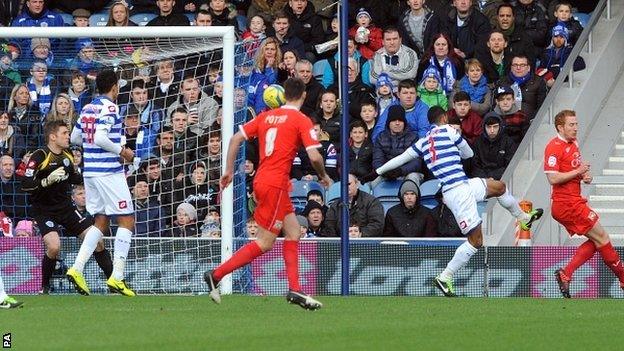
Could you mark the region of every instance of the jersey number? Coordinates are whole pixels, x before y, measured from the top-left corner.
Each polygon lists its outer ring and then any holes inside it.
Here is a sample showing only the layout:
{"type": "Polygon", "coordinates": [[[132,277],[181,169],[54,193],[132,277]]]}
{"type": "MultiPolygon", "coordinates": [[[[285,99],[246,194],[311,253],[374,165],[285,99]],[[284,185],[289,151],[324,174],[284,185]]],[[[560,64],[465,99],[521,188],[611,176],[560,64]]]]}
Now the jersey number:
{"type": "Polygon", "coordinates": [[[428,139],[429,143],[429,148],[428,148],[431,155],[430,161],[432,165],[433,164],[436,162],[437,156],[435,148],[434,137],[433,132],[429,137],[428,139]]]}
{"type": "Polygon", "coordinates": [[[96,118],[94,117],[85,117],[87,116],[81,118],[81,124],[82,132],[85,138],[87,143],[92,144],[94,143],[94,136],[96,128],[96,118]]]}
{"type": "Polygon", "coordinates": [[[277,128],[271,128],[266,131],[265,149],[265,157],[269,156],[273,153],[275,145],[275,141],[277,136],[277,128]]]}

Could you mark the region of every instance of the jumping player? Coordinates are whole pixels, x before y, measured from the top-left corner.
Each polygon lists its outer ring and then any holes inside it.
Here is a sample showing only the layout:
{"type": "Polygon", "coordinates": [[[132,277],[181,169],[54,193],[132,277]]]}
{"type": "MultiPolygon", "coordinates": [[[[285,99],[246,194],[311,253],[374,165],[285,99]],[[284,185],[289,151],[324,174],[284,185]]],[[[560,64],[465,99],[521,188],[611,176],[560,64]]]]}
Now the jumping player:
{"type": "Polygon", "coordinates": [[[289,175],[293,160],[302,143],[305,147],[311,162],[319,177],[321,183],[327,187],[332,182],[325,170],[323,158],[317,149],[321,147],[310,119],[299,111],[306,97],[305,84],[300,78],[290,78],[284,82],[286,104],[279,108],[262,113],[252,120],[240,127],[240,131],[231,138],[228,151],[226,169],[220,180],[222,190],[232,182],[235,161],[240,145],[244,140],[259,139],[260,162],[253,186],[257,206],[254,213],[254,218],[259,226],[256,240],[247,244],[240,249],[228,260],[215,269],[204,274],[204,278],[210,289],[210,296],[214,302],[219,303],[221,299],[218,287],[220,280],[229,273],[249,263],[257,257],[272,249],[277,236],[282,230],[284,233],[283,256],[285,263],[289,288],[287,298],[288,302],[297,304],[306,309],[314,310],[323,307],[320,302],[301,292],[299,282],[298,249],[300,230],[289,195],[290,182],[289,175]]]}
{"type": "Polygon", "coordinates": [[[599,222],[599,217],[587,204],[587,200],[581,196],[581,181],[586,184],[590,184],[593,179],[590,172],[590,165],[582,161],[576,138],[578,129],[576,112],[571,110],[563,110],[555,116],[555,126],[558,134],[546,145],[544,157],[544,171],[552,188],[551,198],[552,202],[551,210],[553,219],[565,227],[570,235],[584,235],[589,239],[579,246],[568,265],[556,271],[555,276],[563,297],[570,298],[570,284],[574,271],[592,258],[596,251],[600,254],[607,267],[612,270],[619,280],[621,286],[624,290],[624,268],[618,254],[611,244],[609,236],[599,222]]]}
{"type": "Polygon", "coordinates": [[[124,146],[122,122],[118,106],[114,103],[119,93],[118,78],[113,70],[104,70],[96,77],[96,87],[100,95],[82,109],[79,119],[72,133],[72,143],[83,146],[84,169],[83,173],[85,189],[87,211],[95,216],[95,224],[85,237],[74,264],[67,272],[68,278],[74,282],[78,290],[89,291],[81,271],[105,233],[109,233],[109,216],[116,216],[119,226],[116,232],[114,246],[113,273],[107,281],[107,285],[111,291],[127,296],[136,296],[124,281],[124,268],[131,243],[132,231],[134,227],[133,203],[120,159],[126,162],[132,162],[134,155],[132,150],[124,146]]]}
{"type": "Polygon", "coordinates": [[[520,221],[522,229],[529,229],[534,221],[539,219],[543,213],[543,209],[536,209],[527,214],[520,209],[518,202],[508,191],[504,182],[488,178],[468,178],[464,172],[461,160],[472,157],[473,152],[469,145],[455,129],[448,124],[448,118],[446,112],[438,106],[433,106],[428,113],[428,119],[431,126],[426,136],[420,139],[403,153],[387,162],[365,178],[369,178],[379,175],[396,168],[418,157],[422,157],[430,171],[441,181],[442,187],[443,201],[453,214],[463,234],[467,236],[467,241],[460,245],[442,273],[435,278],[435,285],[447,298],[456,296],[453,284],[453,275],[466,264],[482,245],[483,237],[481,225],[482,221],[478,212],[477,203],[491,197],[496,197],[499,203],[520,221]]]}
{"type": "MultiPolygon", "coordinates": [[[[60,250],[59,225],[66,229],[67,234],[74,235],[83,239],[92,227],[93,221],[91,217],[81,215],[74,207],[70,196],[72,184],[82,184],[82,175],[76,171],[72,155],[68,150],[70,138],[69,127],[62,121],[48,121],[44,128],[44,136],[47,142],[47,146],[34,152],[27,163],[22,185],[23,190],[31,193],[33,216],[39,227],[46,248],[42,263],[42,294],[48,294],[50,290],[50,279],[55,268],[58,254],[60,250]]],[[[110,255],[104,246],[103,241],[98,240],[94,255],[98,264],[108,278],[113,270],[110,255]]],[[[88,295],[88,291],[78,291],[88,295]]]]}

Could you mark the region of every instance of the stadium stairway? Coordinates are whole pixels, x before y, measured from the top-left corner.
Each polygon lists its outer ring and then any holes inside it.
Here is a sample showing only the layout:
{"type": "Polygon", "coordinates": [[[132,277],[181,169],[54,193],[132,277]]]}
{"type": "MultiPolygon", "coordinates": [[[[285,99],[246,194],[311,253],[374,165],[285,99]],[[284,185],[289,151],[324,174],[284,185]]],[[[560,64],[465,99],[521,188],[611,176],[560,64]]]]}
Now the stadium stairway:
{"type": "MultiPolygon", "coordinates": [[[[570,239],[565,229],[552,219],[550,211],[550,187],[543,172],[543,151],[549,140],[555,136],[554,115],[562,109],[572,109],[576,111],[580,126],[578,138],[583,159],[592,165],[592,172],[595,177],[595,185],[584,187],[583,194],[589,197],[590,203],[602,217],[604,226],[615,234],[613,244],[624,245],[624,162],[624,146],[622,109],[624,98],[624,54],[624,0],[611,0],[610,12],[605,7],[606,1],[602,1],[594,13],[597,17],[595,25],[582,36],[590,35],[590,41],[580,41],[581,47],[577,47],[587,64],[587,69],[572,74],[573,79],[564,82],[565,76],[560,76],[538,113],[503,177],[513,195],[518,198],[533,201],[533,208],[542,207],[545,211],[544,218],[533,226],[533,245],[578,245],[578,239],[570,239]],[[608,11],[611,18],[605,18],[608,11]]],[[[485,244],[489,246],[514,244],[515,219],[495,201],[489,200],[484,217],[485,244]]]]}

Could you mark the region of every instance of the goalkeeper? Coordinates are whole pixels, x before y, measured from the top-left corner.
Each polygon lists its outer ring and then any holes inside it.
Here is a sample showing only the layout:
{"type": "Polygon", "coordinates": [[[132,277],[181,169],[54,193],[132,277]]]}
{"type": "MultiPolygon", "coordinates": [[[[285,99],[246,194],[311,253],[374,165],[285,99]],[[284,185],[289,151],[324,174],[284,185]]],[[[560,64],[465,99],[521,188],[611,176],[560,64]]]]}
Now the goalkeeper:
{"type": "MultiPolygon", "coordinates": [[[[47,146],[34,152],[27,163],[22,185],[24,191],[31,193],[31,202],[35,220],[40,230],[45,246],[45,251],[42,263],[42,294],[48,294],[50,290],[50,279],[55,268],[60,248],[59,225],[63,227],[69,234],[78,236],[82,239],[94,222],[91,216],[83,216],[74,207],[70,196],[71,190],[71,184],[82,184],[82,176],[75,168],[72,155],[68,150],[70,140],[69,127],[62,121],[49,121],[44,128],[44,136],[47,142],[47,146]]],[[[112,272],[112,263],[110,255],[105,248],[102,240],[99,241],[94,256],[98,264],[108,278],[112,272]]],[[[76,282],[72,281],[80,294],[89,295],[88,288],[82,290],[76,282]]]]}

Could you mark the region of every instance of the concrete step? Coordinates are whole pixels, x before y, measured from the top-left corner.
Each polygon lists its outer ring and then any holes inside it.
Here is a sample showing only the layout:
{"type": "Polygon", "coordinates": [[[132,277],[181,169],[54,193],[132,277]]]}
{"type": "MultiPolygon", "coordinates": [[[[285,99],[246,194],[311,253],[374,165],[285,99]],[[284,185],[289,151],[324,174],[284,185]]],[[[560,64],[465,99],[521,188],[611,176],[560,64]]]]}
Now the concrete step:
{"type": "Polygon", "coordinates": [[[624,229],[624,209],[611,209],[599,208],[593,207],[594,211],[600,216],[600,221],[603,226],[608,226],[615,227],[622,226],[624,229]]]}
{"type": "Polygon", "coordinates": [[[613,150],[612,155],[615,156],[624,156],[624,144],[616,144],[613,150]]]}
{"type": "Polygon", "coordinates": [[[624,169],[618,169],[604,168],[602,174],[605,176],[624,176],[624,169]]]}
{"type": "Polygon", "coordinates": [[[612,156],[607,160],[609,160],[607,169],[611,169],[624,170],[624,157],[620,156],[612,156]]]}
{"type": "Polygon", "coordinates": [[[622,209],[624,212],[624,196],[616,195],[590,195],[588,200],[592,208],[597,209],[595,208],[606,209],[622,209]]]}
{"type": "Polygon", "coordinates": [[[611,195],[624,196],[624,184],[596,184],[595,187],[595,194],[598,195],[611,195]]]}

